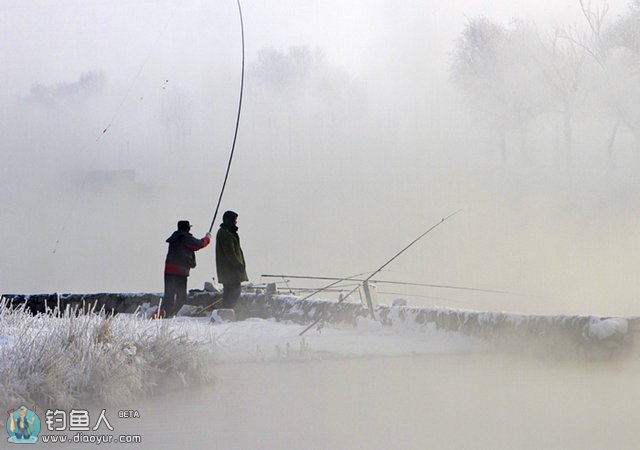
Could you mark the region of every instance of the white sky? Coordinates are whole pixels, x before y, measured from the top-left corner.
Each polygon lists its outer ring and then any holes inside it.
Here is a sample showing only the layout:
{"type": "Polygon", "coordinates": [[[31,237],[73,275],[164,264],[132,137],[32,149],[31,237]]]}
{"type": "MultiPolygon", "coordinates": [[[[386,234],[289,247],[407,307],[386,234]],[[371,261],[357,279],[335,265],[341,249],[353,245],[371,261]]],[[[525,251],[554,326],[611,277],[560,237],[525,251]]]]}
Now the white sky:
{"type": "MultiPolygon", "coordinates": [[[[236,105],[239,76],[240,37],[236,3],[200,1],[6,0],[0,3],[0,128],[3,159],[14,175],[25,174],[22,183],[2,184],[2,196],[9,218],[0,225],[6,257],[0,268],[0,290],[100,289],[161,290],[160,273],[165,250],[163,241],[177,219],[189,216],[201,232],[208,220],[221,171],[229,147],[236,105]],[[54,193],[35,187],[34,181],[66,168],[97,167],[117,167],[134,168],[138,177],[172,183],[175,175],[161,172],[162,116],[163,86],[165,82],[188,102],[184,111],[194,136],[185,173],[192,178],[176,182],[176,190],[191,200],[143,211],[135,205],[136,221],[126,236],[128,247],[117,247],[123,225],[110,205],[97,204],[94,198],[82,197],[59,206],[54,193]],[[84,99],[78,118],[72,105],[61,104],[51,110],[23,107],[33,86],[77,82],[82,72],[103,71],[107,85],[101,97],[84,99]],[[22,232],[36,237],[24,247],[12,237],[20,226],[22,232]],[[200,183],[192,173],[193,161],[210,177],[200,183]],[[96,137],[115,116],[109,135],[96,144],[96,137]],[[61,253],[53,257],[49,251],[62,236],[61,253]],[[18,141],[22,154],[13,154],[18,141]]],[[[295,45],[323,48],[328,59],[368,89],[367,114],[401,131],[381,138],[384,154],[367,153],[367,143],[349,153],[343,148],[331,155],[286,151],[269,158],[266,147],[252,141],[248,120],[241,125],[238,152],[224,207],[239,209],[253,279],[260,282],[258,274],[282,270],[332,276],[373,269],[437,219],[461,207],[475,204],[473,179],[444,173],[458,154],[473,155],[473,146],[450,148],[443,144],[475,142],[446,120],[454,105],[447,96],[448,65],[455,36],[461,31],[467,17],[482,15],[507,24],[514,16],[537,22],[542,28],[581,20],[578,1],[432,1],[244,0],[243,4],[248,65],[265,46],[285,51],[295,45]],[[432,146],[424,148],[401,130],[422,121],[432,146]],[[253,173],[272,172],[274,185],[248,189],[253,173]],[[288,175],[308,173],[309,185],[288,184],[288,175]],[[338,216],[346,234],[331,232],[338,216]]],[[[629,300],[635,294],[624,289],[635,261],[633,245],[615,241],[625,254],[615,266],[599,253],[601,241],[588,241],[595,247],[588,252],[570,240],[571,226],[553,239],[536,229],[546,239],[546,251],[529,245],[528,237],[506,235],[522,225],[531,227],[531,209],[519,205],[521,217],[516,219],[505,201],[498,217],[485,210],[467,210],[466,220],[446,228],[452,233],[438,242],[434,253],[419,251],[398,262],[395,278],[509,289],[538,287],[544,276],[569,283],[565,291],[595,292],[593,275],[607,271],[599,293],[616,286],[629,300]],[[500,267],[487,267],[484,254],[498,247],[500,267]],[[552,242],[563,242],[573,253],[550,258],[559,246],[552,242]],[[591,256],[589,267],[580,270],[587,254],[591,256]]],[[[196,288],[214,271],[211,253],[202,253],[192,283],[196,288]]],[[[624,12],[627,1],[610,1],[610,19],[624,12]]],[[[518,191],[521,179],[514,176],[513,186],[496,188],[497,192],[518,191]]],[[[597,221],[598,239],[605,240],[606,223],[597,221]]],[[[624,216],[616,218],[624,231],[632,227],[624,216]]],[[[474,171],[474,156],[465,167],[474,171]]],[[[511,308],[496,301],[491,307],[511,308]]],[[[542,213],[534,217],[546,226],[542,213]]],[[[575,192],[592,192],[579,185],[575,192]]]]}

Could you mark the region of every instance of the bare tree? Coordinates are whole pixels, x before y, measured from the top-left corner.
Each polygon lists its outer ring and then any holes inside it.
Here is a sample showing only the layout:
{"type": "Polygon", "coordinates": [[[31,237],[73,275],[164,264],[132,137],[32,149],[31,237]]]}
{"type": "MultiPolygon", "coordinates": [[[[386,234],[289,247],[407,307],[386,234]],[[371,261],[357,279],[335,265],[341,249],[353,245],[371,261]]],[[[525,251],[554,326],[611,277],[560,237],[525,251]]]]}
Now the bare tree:
{"type": "Polygon", "coordinates": [[[476,117],[499,133],[502,163],[507,161],[506,138],[509,131],[516,131],[519,137],[522,160],[525,164],[529,161],[528,149],[528,129],[533,119],[547,107],[548,99],[544,91],[543,74],[535,61],[539,59],[541,51],[535,28],[532,24],[520,21],[513,22],[509,28],[483,17],[469,19],[457,41],[451,70],[453,79],[468,99],[476,117]]]}
{"type": "Polygon", "coordinates": [[[608,86],[616,115],[614,129],[608,144],[608,153],[611,159],[613,143],[619,124],[624,124],[634,137],[636,144],[636,154],[640,160],[640,0],[635,0],[630,6],[627,14],[621,17],[603,33],[603,45],[608,54],[606,70],[609,82],[608,86]]]}
{"type": "Polygon", "coordinates": [[[544,58],[537,61],[540,67],[546,83],[551,87],[551,103],[562,119],[562,128],[564,157],[557,160],[563,159],[566,166],[571,166],[573,161],[573,127],[576,111],[583,103],[587,94],[587,89],[583,81],[584,75],[587,50],[580,45],[571,37],[575,35],[575,29],[556,27],[551,35],[541,43],[545,48],[544,58]]]}
{"type": "Polygon", "coordinates": [[[500,49],[508,30],[502,25],[483,17],[468,19],[466,25],[457,40],[451,69],[453,81],[458,85],[470,103],[471,109],[477,118],[499,133],[501,160],[503,164],[507,162],[506,139],[506,121],[505,112],[502,106],[506,102],[496,81],[500,78],[500,68],[499,59],[500,49]]]}
{"type": "Polygon", "coordinates": [[[633,135],[636,141],[637,155],[640,160],[640,65],[638,48],[640,48],[640,0],[634,0],[625,16],[621,17],[612,26],[607,26],[606,21],[609,7],[605,4],[598,8],[593,7],[591,3],[584,0],[578,0],[587,26],[586,32],[568,37],[572,42],[582,48],[599,66],[601,75],[601,100],[612,113],[613,123],[610,134],[606,141],[606,151],[611,165],[613,165],[613,148],[620,125],[624,125],[633,135]]]}
{"type": "Polygon", "coordinates": [[[281,128],[287,129],[287,147],[293,148],[295,135],[308,136],[308,131],[300,128],[320,130],[320,135],[316,136],[321,142],[333,143],[336,127],[353,108],[357,108],[358,96],[347,73],[329,63],[325,53],[318,49],[312,50],[307,47],[291,47],[286,53],[270,48],[260,50],[256,59],[249,67],[249,76],[253,78],[252,88],[257,90],[256,97],[262,98],[262,103],[268,103],[272,109],[268,117],[273,135],[279,134],[281,128]],[[278,110],[282,111],[282,115],[273,113],[278,110]]]}
{"type": "Polygon", "coordinates": [[[541,37],[534,24],[517,20],[506,26],[482,17],[469,19],[456,44],[451,70],[453,80],[464,94],[478,120],[500,135],[502,162],[507,160],[506,139],[510,133],[518,133],[523,162],[528,160],[527,133],[536,116],[545,113],[555,113],[559,119],[556,131],[557,153],[557,161],[571,167],[574,159],[574,128],[579,114],[606,114],[611,121],[611,127],[605,142],[608,159],[613,166],[613,150],[620,128],[627,129],[634,137],[637,155],[640,162],[640,0],[633,0],[626,14],[610,25],[607,19],[609,10],[605,3],[596,8],[587,0],[578,0],[584,21],[581,25],[558,27],[551,33],[541,37]]]}

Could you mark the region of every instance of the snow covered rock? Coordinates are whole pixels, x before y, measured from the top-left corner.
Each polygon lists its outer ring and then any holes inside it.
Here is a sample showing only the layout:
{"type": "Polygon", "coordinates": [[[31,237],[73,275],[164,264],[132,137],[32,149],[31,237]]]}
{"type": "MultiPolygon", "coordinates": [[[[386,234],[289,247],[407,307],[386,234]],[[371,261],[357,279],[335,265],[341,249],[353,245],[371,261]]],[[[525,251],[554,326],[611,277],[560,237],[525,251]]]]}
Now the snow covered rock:
{"type": "Polygon", "coordinates": [[[197,306],[184,304],[180,309],[177,314],[177,316],[195,316],[196,314],[201,308],[197,306]]]}
{"type": "Polygon", "coordinates": [[[608,318],[604,319],[592,317],[587,326],[587,334],[590,338],[603,339],[614,338],[623,336],[627,334],[629,328],[627,319],[621,318],[608,318]]]}
{"type": "Polygon", "coordinates": [[[147,319],[150,319],[158,310],[158,306],[153,306],[149,303],[143,303],[140,307],[138,311],[138,314],[143,317],[147,319]]]}
{"type": "Polygon", "coordinates": [[[367,317],[357,317],[357,323],[356,328],[360,331],[369,332],[378,331],[382,329],[383,325],[379,322],[367,317]]]}
{"type": "Polygon", "coordinates": [[[221,292],[212,282],[206,281],[204,284],[204,290],[207,292],[217,293],[221,292]]]}
{"type": "Polygon", "coordinates": [[[235,311],[232,309],[217,309],[212,312],[210,320],[211,324],[217,324],[231,322],[235,322],[235,311]]]}

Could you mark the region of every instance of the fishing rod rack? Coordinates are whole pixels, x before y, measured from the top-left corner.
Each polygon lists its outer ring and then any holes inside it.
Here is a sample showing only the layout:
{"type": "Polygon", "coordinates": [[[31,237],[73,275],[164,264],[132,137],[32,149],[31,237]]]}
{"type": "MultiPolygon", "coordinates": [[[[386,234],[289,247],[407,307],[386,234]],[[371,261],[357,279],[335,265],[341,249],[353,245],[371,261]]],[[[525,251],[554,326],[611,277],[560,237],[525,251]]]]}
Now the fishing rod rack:
{"type": "Polygon", "coordinates": [[[304,299],[308,299],[321,292],[328,292],[334,294],[338,294],[338,303],[342,303],[352,294],[357,292],[361,306],[368,309],[371,317],[375,320],[375,310],[378,304],[377,290],[374,282],[369,280],[352,277],[340,278],[336,278],[312,276],[280,275],[263,274],[261,277],[266,278],[278,278],[282,280],[274,283],[278,292],[277,284],[285,285],[288,294],[295,295],[298,293],[310,293],[304,299]],[[289,285],[289,279],[293,279],[311,281],[332,281],[337,282],[333,285],[328,287],[326,286],[320,289],[307,286],[301,287],[293,287],[289,285]]]}

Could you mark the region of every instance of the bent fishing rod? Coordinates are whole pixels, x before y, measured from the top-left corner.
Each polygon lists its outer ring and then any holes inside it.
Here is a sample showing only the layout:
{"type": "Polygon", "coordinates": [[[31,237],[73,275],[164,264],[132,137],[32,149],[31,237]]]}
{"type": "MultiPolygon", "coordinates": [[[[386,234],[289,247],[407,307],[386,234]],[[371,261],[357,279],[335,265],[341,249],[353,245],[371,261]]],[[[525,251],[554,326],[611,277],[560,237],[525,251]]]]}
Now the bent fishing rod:
{"type": "MultiPolygon", "coordinates": [[[[234,135],[225,175],[211,223],[209,228],[208,233],[212,232],[226,186],[235,150],[241,114],[243,96],[244,84],[245,62],[245,49],[244,26],[240,0],[237,0],[237,4],[239,16],[241,36],[241,76],[238,106],[235,128],[234,135]]],[[[198,315],[211,308],[222,301],[222,297],[216,301],[206,306],[199,309],[195,314],[198,315]]]]}
{"type": "Polygon", "coordinates": [[[237,4],[239,15],[241,34],[241,49],[242,53],[241,66],[241,79],[239,97],[238,106],[235,129],[231,150],[222,187],[220,192],[215,210],[209,230],[209,234],[213,229],[228,179],[233,158],[235,150],[241,114],[244,85],[245,63],[245,48],[244,25],[240,0],[237,0],[237,4]]]}
{"type": "MultiPolygon", "coordinates": [[[[460,209],[439,221],[415,239],[396,254],[376,270],[363,280],[363,284],[369,281],[376,275],[407,250],[425,236],[447,220],[462,211],[462,209],[460,209]]],[[[320,322],[324,318],[321,316],[298,334],[301,336],[320,322]]],[[[340,304],[359,288],[359,284],[337,302],[337,304],[340,304]]],[[[324,288],[332,287],[339,282],[334,282],[324,288]]],[[[340,281],[347,281],[349,278],[348,278],[340,281]]],[[[322,292],[321,288],[318,292],[322,292]]],[[[310,297],[308,295],[305,299],[310,297]]],[[[354,278],[356,277],[349,277],[354,278]]]]}

